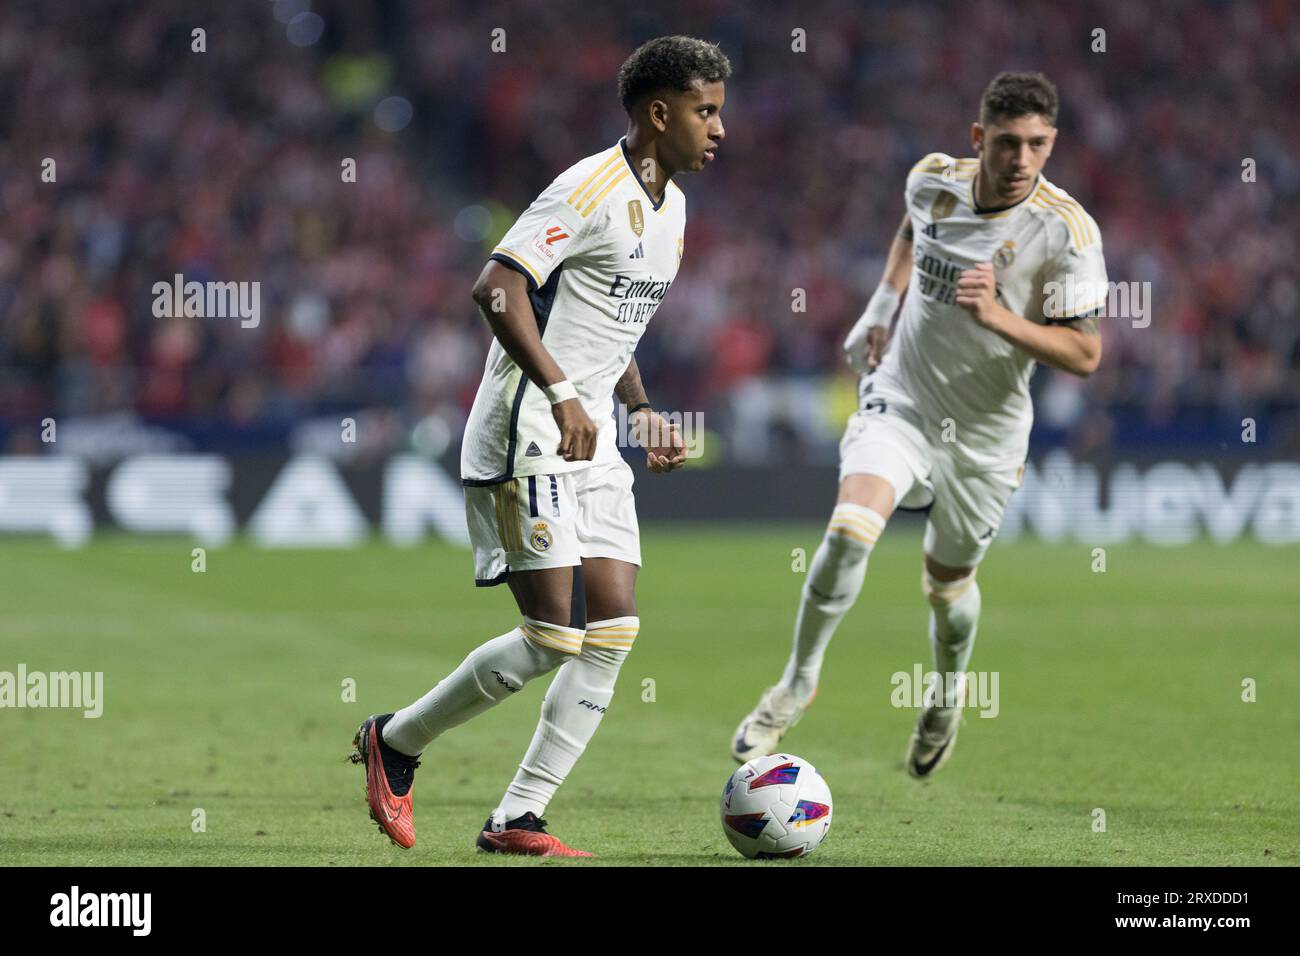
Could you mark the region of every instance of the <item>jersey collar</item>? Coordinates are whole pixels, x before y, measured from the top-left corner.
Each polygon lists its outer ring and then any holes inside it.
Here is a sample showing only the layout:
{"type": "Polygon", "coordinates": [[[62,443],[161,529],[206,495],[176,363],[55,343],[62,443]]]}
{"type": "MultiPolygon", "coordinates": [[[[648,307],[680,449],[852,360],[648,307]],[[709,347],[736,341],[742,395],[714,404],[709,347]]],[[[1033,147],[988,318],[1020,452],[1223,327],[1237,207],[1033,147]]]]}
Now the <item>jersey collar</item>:
{"type": "Polygon", "coordinates": [[[635,180],[651,203],[652,210],[657,212],[662,208],[668,197],[668,185],[666,183],[661,199],[656,203],[632,163],[626,147],[626,135],[619,140],[619,147],[623,157],[635,180]]]}
{"type": "Polygon", "coordinates": [[[976,183],[979,173],[971,178],[970,195],[970,204],[974,213],[978,215],[985,215],[997,213],[1004,213],[1024,203],[1036,194],[1042,182],[1042,174],[1037,174],[1032,188],[1022,199],[1008,205],[999,207],[980,207],[976,200],[976,183]]]}

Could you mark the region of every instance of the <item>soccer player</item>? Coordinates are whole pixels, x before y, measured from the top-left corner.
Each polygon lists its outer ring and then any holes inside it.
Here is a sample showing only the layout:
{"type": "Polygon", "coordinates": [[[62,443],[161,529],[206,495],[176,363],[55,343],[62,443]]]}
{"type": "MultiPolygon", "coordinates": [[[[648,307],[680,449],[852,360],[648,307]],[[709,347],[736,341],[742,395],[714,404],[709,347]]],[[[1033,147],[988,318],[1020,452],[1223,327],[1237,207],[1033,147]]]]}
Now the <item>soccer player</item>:
{"type": "Polygon", "coordinates": [[[778,684],[766,690],[732,737],[732,755],[739,762],[772,752],[813,701],[827,644],[862,588],[870,554],[896,506],[927,511],[922,589],[930,605],[929,638],[942,687],[928,691],[904,760],[910,775],[923,778],[940,769],[953,753],[965,692],[965,675],[982,607],[975,572],[997,532],[1007,501],[1021,480],[1032,418],[1029,383],[1036,361],[1084,377],[1096,370],[1102,353],[1097,320],[1106,296],[1106,273],[1098,225],[1079,203],[1041,174],[1056,141],[1057,91],[1043,74],[1001,73],[986,87],[971,138],[976,157],[959,159],[933,152],[914,165],[905,182],[905,215],[889,251],[882,280],[844,344],[850,363],[860,374],[860,408],[850,418],[842,441],[839,496],[803,588],[790,659],[778,684]],[[895,335],[889,339],[890,324],[905,291],[895,335]]]}
{"type": "Polygon", "coordinates": [[[463,439],[461,467],[477,586],[508,584],[522,616],[521,624],[475,648],[456,669],[423,697],[395,713],[369,717],[358,729],[352,760],[367,766],[366,796],[372,817],[395,844],[409,848],[415,843],[411,790],[419,756],[438,736],[517,693],[527,682],[557,669],[542,705],[540,722],[516,775],[476,840],[484,851],[532,855],[591,856],[546,833],[543,811],[586,747],[610,704],[617,675],[640,629],[633,589],[641,559],[630,469],[616,447],[611,398],[623,402],[652,472],[668,472],[683,464],[687,452],[682,437],[649,403],[632,353],[675,277],[683,254],[686,197],[671,180],[680,172],[700,170],[711,161],[725,134],[721,116],[730,64],[716,44],[674,35],[649,41],[630,55],[618,73],[619,95],[630,120],[625,138],[562,172],[519,218],[494,250],[472,293],[495,337],[463,439]]]}

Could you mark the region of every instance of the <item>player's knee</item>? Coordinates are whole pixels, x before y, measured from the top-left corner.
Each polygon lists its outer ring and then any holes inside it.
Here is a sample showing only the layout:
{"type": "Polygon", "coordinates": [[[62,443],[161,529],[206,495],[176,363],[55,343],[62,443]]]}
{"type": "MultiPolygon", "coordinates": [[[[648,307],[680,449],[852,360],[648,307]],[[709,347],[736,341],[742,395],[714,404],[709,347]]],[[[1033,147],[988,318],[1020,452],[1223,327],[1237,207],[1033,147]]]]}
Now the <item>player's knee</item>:
{"type": "Polygon", "coordinates": [[[547,658],[552,658],[558,663],[579,653],[585,636],[585,629],[552,623],[525,616],[521,629],[530,647],[547,658]]]}
{"type": "Polygon", "coordinates": [[[525,616],[522,624],[514,630],[476,648],[465,661],[482,692],[499,701],[516,692],[530,681],[550,672],[580,652],[583,631],[547,623],[525,616]]]}
{"type": "Polygon", "coordinates": [[[891,515],[895,504],[895,493],[893,485],[882,476],[871,474],[848,474],[841,480],[837,504],[848,504],[869,509],[886,519],[891,515]]]}
{"type": "Polygon", "coordinates": [[[525,619],[541,623],[548,627],[561,626],[579,630],[585,629],[586,617],[585,588],[581,564],[570,568],[559,568],[528,572],[509,578],[518,607],[525,619]]]}
{"type": "Polygon", "coordinates": [[[950,607],[977,586],[975,582],[976,569],[942,569],[939,576],[932,572],[938,568],[932,568],[928,561],[923,570],[921,584],[923,593],[933,608],[942,609],[950,607]],[[959,571],[966,571],[964,575],[953,577],[959,571]]]}
{"type": "Polygon", "coordinates": [[[617,669],[630,651],[639,631],[639,618],[633,614],[588,623],[581,650],[582,657],[599,666],[617,669]]]}
{"type": "Polygon", "coordinates": [[[869,555],[872,546],[859,538],[846,533],[841,530],[827,528],[820,548],[826,560],[814,564],[833,564],[837,566],[851,566],[865,562],[869,555]]]}
{"type": "Polygon", "coordinates": [[[851,560],[865,557],[875,545],[887,522],[887,518],[876,510],[852,503],[842,502],[837,504],[828,523],[824,538],[824,546],[836,556],[843,556],[851,560]]]}

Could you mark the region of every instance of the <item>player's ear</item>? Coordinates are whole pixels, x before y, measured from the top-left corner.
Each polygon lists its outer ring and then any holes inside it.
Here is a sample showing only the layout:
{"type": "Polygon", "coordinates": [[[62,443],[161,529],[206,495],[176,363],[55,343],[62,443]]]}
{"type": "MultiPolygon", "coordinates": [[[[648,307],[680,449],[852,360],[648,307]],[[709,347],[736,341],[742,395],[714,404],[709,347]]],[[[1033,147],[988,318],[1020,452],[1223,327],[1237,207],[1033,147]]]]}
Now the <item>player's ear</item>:
{"type": "Polygon", "coordinates": [[[972,146],[977,154],[981,153],[984,137],[984,130],[982,126],[979,122],[973,122],[971,126],[971,140],[972,146]]]}
{"type": "Polygon", "coordinates": [[[669,106],[663,99],[654,98],[650,103],[648,107],[648,114],[651,125],[659,132],[664,132],[667,127],[669,106]]]}

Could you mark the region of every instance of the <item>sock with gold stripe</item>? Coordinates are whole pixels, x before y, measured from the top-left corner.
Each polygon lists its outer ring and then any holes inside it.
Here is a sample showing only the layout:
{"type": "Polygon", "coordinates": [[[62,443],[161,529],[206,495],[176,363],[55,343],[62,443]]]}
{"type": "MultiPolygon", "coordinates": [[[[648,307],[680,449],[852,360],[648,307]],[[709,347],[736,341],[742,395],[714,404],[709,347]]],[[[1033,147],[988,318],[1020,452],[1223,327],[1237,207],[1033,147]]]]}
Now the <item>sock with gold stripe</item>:
{"type": "MultiPolygon", "coordinates": [[[[938,580],[925,571],[923,575],[922,587],[932,608],[929,625],[929,634],[936,672],[945,680],[945,688],[950,686],[946,675],[965,672],[973,650],[981,606],[980,591],[973,573],[965,578],[946,582],[938,580]]],[[[955,706],[956,700],[946,700],[941,706],[955,706]]]]}
{"type": "Polygon", "coordinates": [[[792,652],[780,683],[797,698],[806,702],[816,689],[825,651],[838,624],[852,606],[861,590],[867,568],[869,555],[887,520],[873,509],[850,503],[840,503],[835,507],[824,537],[809,568],[796,620],[792,652]]]}
{"type": "Polygon", "coordinates": [[[639,617],[629,616],[589,623],[580,654],[562,665],[546,694],[535,735],[499,807],[508,821],[531,811],[540,816],[587,746],[611,701],[618,672],[629,652],[639,629],[639,617]]]}
{"type": "Polygon", "coordinates": [[[581,646],[583,631],[525,617],[523,625],[495,638],[473,650],[454,671],[418,700],[395,713],[384,728],[384,741],[400,752],[414,756],[445,731],[469,720],[515,693],[530,680],[547,673],[576,655],[581,646]]]}

